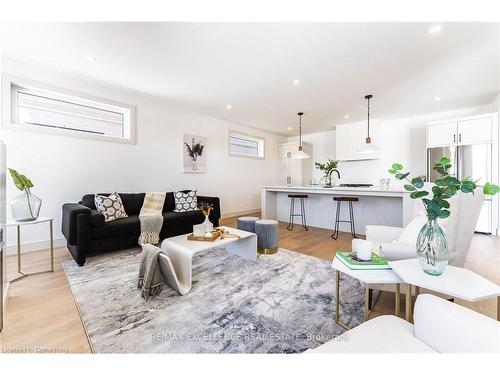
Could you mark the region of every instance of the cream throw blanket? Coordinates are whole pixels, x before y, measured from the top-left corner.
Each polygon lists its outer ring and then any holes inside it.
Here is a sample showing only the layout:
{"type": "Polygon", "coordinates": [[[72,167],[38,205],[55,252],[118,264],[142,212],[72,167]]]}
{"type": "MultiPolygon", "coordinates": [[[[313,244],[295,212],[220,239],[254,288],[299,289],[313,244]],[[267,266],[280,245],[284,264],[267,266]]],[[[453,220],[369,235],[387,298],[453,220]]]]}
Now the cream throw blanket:
{"type": "Polygon", "coordinates": [[[146,195],[139,216],[141,227],[141,231],[138,243],[143,244],[149,243],[154,244],[158,244],[160,241],[159,235],[163,224],[163,218],[162,211],[165,201],[166,193],[146,193],[146,195]]]}

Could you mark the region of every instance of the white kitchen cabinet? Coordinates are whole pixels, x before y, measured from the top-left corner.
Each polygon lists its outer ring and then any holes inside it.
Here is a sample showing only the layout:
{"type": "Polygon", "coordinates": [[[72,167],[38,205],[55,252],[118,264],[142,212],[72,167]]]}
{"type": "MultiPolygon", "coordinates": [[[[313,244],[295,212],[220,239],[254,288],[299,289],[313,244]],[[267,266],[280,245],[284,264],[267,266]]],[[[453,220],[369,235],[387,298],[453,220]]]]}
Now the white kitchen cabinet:
{"type": "Polygon", "coordinates": [[[450,146],[486,143],[492,143],[492,128],[495,117],[495,114],[485,114],[444,121],[429,123],[427,129],[427,148],[433,147],[450,146]]]}
{"type": "MultiPolygon", "coordinates": [[[[338,125],[336,127],[336,159],[340,161],[365,160],[372,159],[380,159],[380,152],[376,152],[369,154],[361,154],[357,153],[357,149],[364,145],[367,134],[367,125],[365,121],[361,122],[338,125]]],[[[379,142],[378,135],[378,120],[374,120],[370,122],[370,136],[373,145],[378,146],[379,142]]]]}
{"type": "Polygon", "coordinates": [[[463,121],[459,121],[457,124],[457,130],[458,136],[457,140],[459,144],[467,144],[490,143],[492,140],[492,120],[491,116],[486,118],[480,118],[463,121]]]}
{"type": "Polygon", "coordinates": [[[299,142],[292,142],[278,145],[278,179],[277,183],[280,185],[308,185],[312,177],[313,162],[312,145],[303,142],[303,151],[307,153],[310,157],[306,159],[294,159],[293,154],[298,151],[299,146],[299,142]]]}
{"type": "Polygon", "coordinates": [[[442,123],[434,125],[428,127],[427,132],[427,141],[428,147],[434,147],[439,146],[450,145],[454,144],[458,141],[457,132],[457,122],[450,122],[446,123],[442,123]]]}

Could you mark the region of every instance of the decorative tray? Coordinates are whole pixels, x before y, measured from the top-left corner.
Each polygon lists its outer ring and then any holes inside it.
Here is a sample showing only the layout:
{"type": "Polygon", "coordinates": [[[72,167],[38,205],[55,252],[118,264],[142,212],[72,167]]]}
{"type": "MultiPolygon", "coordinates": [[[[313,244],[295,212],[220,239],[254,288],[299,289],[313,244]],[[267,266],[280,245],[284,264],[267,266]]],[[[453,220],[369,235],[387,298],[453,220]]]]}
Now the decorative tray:
{"type": "Polygon", "coordinates": [[[213,231],[211,237],[199,236],[194,236],[192,233],[187,236],[187,239],[193,241],[203,241],[212,242],[219,238],[221,236],[221,232],[219,231],[213,231]]]}

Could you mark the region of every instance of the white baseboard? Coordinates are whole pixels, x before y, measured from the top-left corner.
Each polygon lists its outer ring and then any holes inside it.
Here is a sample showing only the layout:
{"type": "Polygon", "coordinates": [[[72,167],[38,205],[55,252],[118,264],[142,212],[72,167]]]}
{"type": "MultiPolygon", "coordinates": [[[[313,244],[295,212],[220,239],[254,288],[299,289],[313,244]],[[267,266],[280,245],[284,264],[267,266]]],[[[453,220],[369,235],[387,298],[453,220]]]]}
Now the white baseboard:
{"type": "MultiPolygon", "coordinates": [[[[21,245],[21,252],[23,253],[49,249],[50,245],[50,240],[42,240],[44,241],[22,242],[21,245]]],[[[66,247],[66,240],[63,236],[58,238],[54,238],[54,248],[59,247],[66,247]]],[[[7,256],[11,255],[15,255],[17,252],[17,245],[11,245],[6,247],[6,254],[7,256]]]]}
{"type": "Polygon", "coordinates": [[[225,213],[222,216],[221,214],[221,219],[229,218],[231,217],[242,216],[250,214],[254,214],[258,212],[260,212],[260,208],[255,208],[257,209],[252,209],[248,210],[235,212],[225,213]]]}

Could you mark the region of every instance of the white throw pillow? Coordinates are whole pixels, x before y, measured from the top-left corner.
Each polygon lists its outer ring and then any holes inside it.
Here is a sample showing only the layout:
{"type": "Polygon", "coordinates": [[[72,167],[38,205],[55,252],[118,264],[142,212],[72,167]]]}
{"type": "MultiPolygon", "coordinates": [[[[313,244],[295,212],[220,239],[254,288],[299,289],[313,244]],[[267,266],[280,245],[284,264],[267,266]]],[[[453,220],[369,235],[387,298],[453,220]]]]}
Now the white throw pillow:
{"type": "Polygon", "coordinates": [[[416,241],[419,233],[422,228],[427,222],[427,217],[424,215],[419,215],[413,219],[403,230],[397,240],[398,243],[403,243],[407,244],[416,245],[416,241]]]}
{"type": "Polygon", "coordinates": [[[103,214],[106,222],[128,217],[125,211],[121,198],[117,192],[115,191],[108,196],[104,196],[95,194],[95,203],[97,210],[103,214]]]}
{"type": "Polygon", "coordinates": [[[175,207],[174,212],[185,212],[198,210],[197,193],[196,189],[187,193],[179,192],[175,192],[174,195],[175,203],[175,207]]]}

